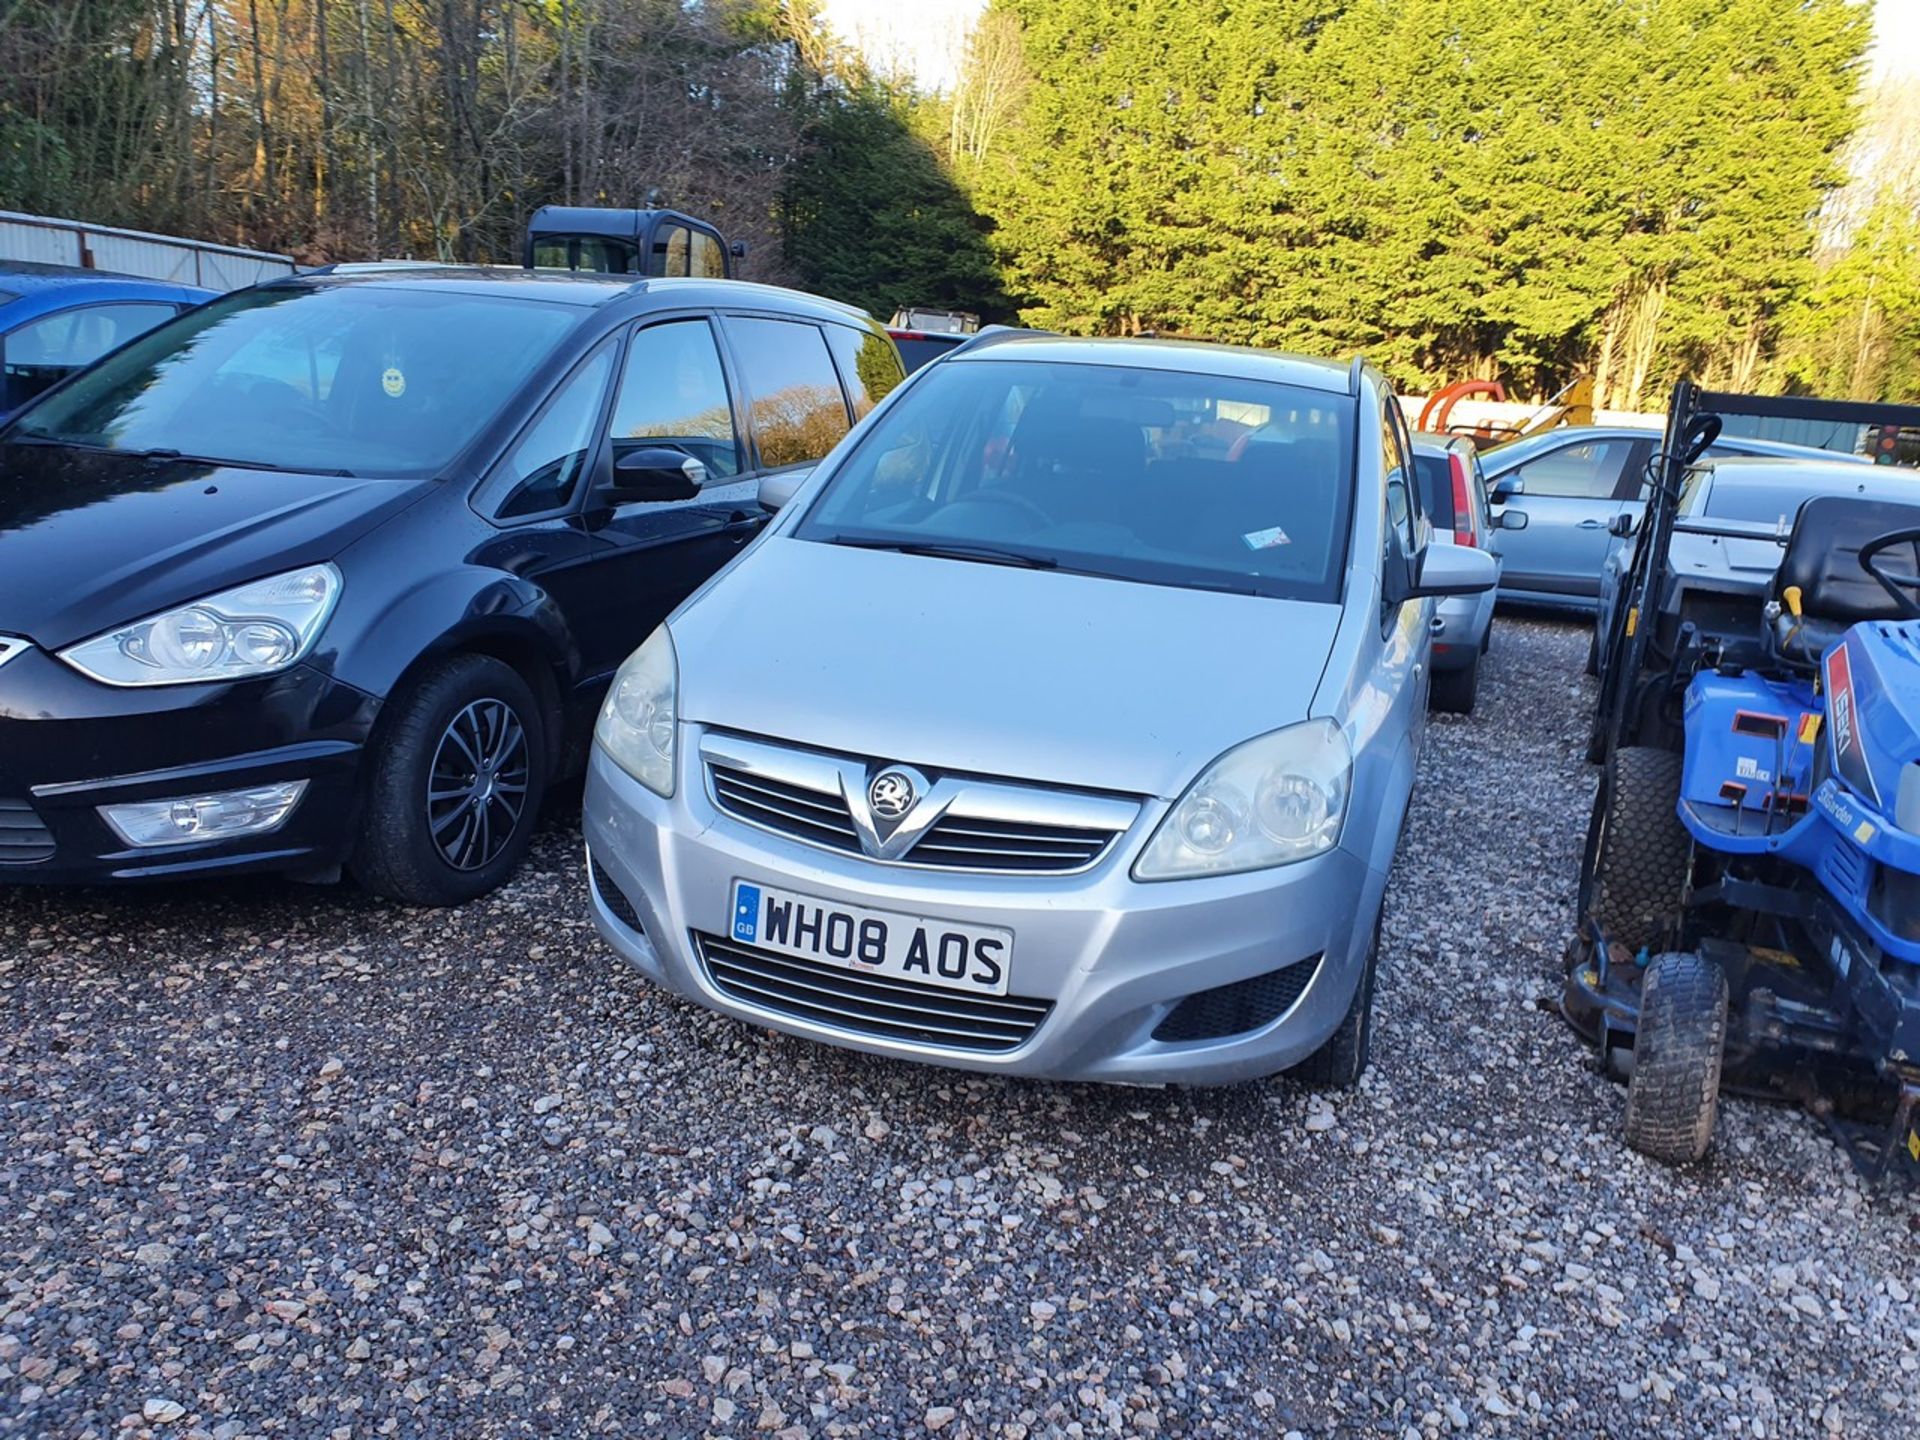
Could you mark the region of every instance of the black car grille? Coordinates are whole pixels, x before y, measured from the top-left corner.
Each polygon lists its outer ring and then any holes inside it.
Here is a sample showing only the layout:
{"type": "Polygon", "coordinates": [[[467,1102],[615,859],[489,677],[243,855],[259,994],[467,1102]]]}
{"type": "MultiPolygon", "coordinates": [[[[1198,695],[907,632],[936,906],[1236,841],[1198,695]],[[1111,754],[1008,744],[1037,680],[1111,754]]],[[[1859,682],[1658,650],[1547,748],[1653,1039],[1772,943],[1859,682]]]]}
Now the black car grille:
{"type": "Polygon", "coordinates": [[[37,863],[51,858],[55,852],[55,841],[31,804],[25,800],[0,797],[0,865],[20,865],[37,863]]]}
{"type": "Polygon", "coordinates": [[[637,911],[620,887],[600,864],[590,856],[589,861],[593,885],[608,910],[628,928],[644,936],[645,931],[637,911]]]}
{"type": "Polygon", "coordinates": [[[1029,1039],[1053,1008],[1050,1000],[982,995],[902,982],[817,964],[695,931],[695,945],[712,985],[729,998],[762,1010],[856,1034],[980,1053],[1012,1051],[1029,1039]]]}
{"type": "MultiPolygon", "coordinates": [[[[1114,840],[1117,831],[948,814],[934,824],[903,858],[901,863],[949,870],[1066,873],[1090,867],[1114,840]]],[[[709,759],[712,793],[718,807],[737,818],[805,842],[848,853],[862,853],[858,834],[843,798],[760,773],[751,773],[709,759]]]]}
{"type": "Polygon", "coordinates": [[[1287,1012],[1302,996],[1320,967],[1321,957],[1317,957],[1249,979],[1191,994],[1181,1001],[1151,1033],[1154,1041],[1173,1042],[1218,1039],[1257,1030],[1287,1012]]]}

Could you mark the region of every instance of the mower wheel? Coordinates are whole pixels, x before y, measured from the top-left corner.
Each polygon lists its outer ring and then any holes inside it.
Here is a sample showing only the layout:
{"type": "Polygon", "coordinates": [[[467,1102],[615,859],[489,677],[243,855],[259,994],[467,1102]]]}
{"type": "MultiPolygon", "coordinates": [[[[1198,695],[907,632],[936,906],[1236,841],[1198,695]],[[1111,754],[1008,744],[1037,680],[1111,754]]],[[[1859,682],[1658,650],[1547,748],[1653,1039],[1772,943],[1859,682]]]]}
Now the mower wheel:
{"type": "Polygon", "coordinates": [[[1600,785],[1593,823],[1598,830],[1589,895],[1590,910],[1612,941],[1634,952],[1657,942],[1681,912],[1690,865],[1691,841],[1677,815],[1682,769],[1682,755],[1645,746],[1619,749],[1600,785]]]}
{"type": "Polygon", "coordinates": [[[1634,1149],[1666,1163],[1685,1164],[1700,1160],[1710,1144],[1716,1113],[1727,1021],[1728,985],[1720,966],[1694,953],[1668,952],[1653,958],[1642,980],[1640,1007],[1625,1113],[1625,1138],[1634,1149]]]}

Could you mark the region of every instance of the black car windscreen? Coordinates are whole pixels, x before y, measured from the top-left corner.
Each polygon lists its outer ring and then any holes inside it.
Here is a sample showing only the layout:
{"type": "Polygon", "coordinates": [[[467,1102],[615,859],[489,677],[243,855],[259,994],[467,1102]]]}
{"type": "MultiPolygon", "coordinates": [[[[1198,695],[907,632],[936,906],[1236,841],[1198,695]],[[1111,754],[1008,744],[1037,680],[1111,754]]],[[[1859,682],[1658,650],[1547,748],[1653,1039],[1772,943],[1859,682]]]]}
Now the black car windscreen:
{"type": "Polygon", "coordinates": [[[402,476],[431,475],[464,449],[580,320],[575,306],[449,289],[348,283],[267,287],[236,293],[166,324],[109,357],[26,412],[13,433],[115,450],[157,451],[283,470],[402,476]]]}

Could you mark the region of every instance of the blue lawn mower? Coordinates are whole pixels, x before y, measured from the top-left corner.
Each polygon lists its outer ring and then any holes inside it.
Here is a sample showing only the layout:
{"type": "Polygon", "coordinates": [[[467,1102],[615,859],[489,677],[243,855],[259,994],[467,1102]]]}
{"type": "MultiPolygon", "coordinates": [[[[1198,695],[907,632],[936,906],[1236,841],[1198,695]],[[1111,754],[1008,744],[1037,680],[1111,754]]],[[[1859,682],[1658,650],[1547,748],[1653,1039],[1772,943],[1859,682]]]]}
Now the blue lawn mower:
{"type": "Polygon", "coordinates": [[[1845,424],[1920,424],[1920,409],[1708,393],[1682,382],[1676,390],[1630,577],[1608,650],[1596,736],[1605,757],[1579,885],[1579,931],[1570,947],[1563,1012],[1599,1049],[1604,1069],[1626,1080],[1625,1138],[1645,1154],[1677,1164],[1700,1159],[1710,1144],[1721,1086],[1797,1101],[1827,1118],[1871,1179],[1904,1160],[1920,1164],[1920,473],[1911,504],[1826,495],[1805,502],[1786,535],[1780,566],[1765,594],[1691,593],[1669,558],[1675,531],[1753,537],[1752,529],[1678,515],[1681,485],[1728,415],[1772,415],[1845,424]]]}

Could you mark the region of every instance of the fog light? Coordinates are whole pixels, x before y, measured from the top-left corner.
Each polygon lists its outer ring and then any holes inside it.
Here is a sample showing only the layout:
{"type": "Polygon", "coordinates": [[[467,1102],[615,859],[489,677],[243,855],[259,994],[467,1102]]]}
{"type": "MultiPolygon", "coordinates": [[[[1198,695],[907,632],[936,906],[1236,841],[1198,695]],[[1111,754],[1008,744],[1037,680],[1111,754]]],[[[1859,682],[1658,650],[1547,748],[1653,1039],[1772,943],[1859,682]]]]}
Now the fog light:
{"type": "Polygon", "coordinates": [[[128,845],[144,848],[184,844],[268,833],[285,823],[309,784],[303,779],[238,790],[144,802],[100,807],[101,816],[128,845]]]}

